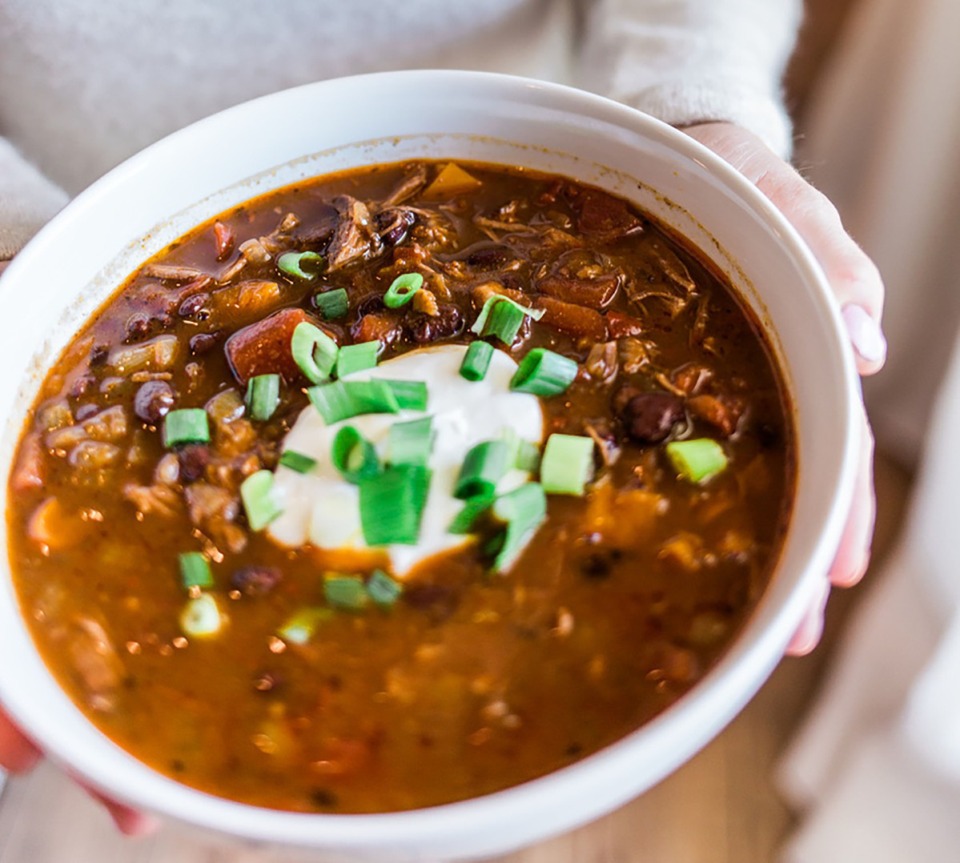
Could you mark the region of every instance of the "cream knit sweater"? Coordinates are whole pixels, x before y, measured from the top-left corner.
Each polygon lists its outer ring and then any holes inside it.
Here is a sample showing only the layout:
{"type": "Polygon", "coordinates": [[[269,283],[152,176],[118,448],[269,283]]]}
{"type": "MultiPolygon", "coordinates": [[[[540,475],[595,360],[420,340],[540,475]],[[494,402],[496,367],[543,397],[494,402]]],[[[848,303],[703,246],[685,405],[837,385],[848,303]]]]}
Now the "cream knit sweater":
{"type": "Polygon", "coordinates": [[[423,0],[290,0],[274,3],[252,0],[166,0],[162,3],[125,3],[117,0],[0,0],[0,261],[12,256],[69,198],[118,162],[160,137],[200,117],[266,92],[339,75],[399,68],[441,67],[497,70],[577,84],[628,103],[674,124],[716,119],[733,121],[752,129],[783,155],[790,150],[790,127],[780,99],[780,81],[800,17],[801,0],[423,0]]]}

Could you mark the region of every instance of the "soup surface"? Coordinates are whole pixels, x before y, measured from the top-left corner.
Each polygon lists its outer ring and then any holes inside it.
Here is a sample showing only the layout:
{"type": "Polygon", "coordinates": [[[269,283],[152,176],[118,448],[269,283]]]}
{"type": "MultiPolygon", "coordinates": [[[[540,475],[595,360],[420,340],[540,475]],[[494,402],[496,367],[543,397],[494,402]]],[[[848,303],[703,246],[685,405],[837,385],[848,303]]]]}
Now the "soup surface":
{"type": "Polygon", "coordinates": [[[632,205],[570,180],[495,165],[426,163],[383,166],[307,182],[258,198],[193,231],[138,270],[75,339],[49,373],[23,434],[11,479],[11,562],[24,613],[48,666],[74,701],[107,736],[157,770],[194,787],[240,801],[287,810],[354,813],[411,809],[490,793],[570,764],[627,734],[671,704],[702,677],[730,643],[765,589],[786,529],[795,469],[788,404],[758,327],[711,270],[632,205]]]}

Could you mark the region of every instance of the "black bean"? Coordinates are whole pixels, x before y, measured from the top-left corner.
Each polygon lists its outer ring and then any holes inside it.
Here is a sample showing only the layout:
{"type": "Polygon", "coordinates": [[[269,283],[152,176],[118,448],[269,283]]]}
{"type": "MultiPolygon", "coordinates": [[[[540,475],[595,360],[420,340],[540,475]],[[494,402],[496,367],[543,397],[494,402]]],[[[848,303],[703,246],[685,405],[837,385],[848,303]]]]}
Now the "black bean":
{"type": "Polygon", "coordinates": [[[392,208],[379,213],[376,218],[377,228],[382,243],[386,246],[396,246],[405,240],[410,228],[415,224],[416,214],[407,208],[392,208]]]}
{"type": "Polygon", "coordinates": [[[179,307],[177,313],[182,318],[192,318],[198,320],[205,319],[210,314],[205,307],[211,298],[209,294],[204,292],[200,292],[189,297],[182,302],[179,307]]]}
{"type": "Polygon", "coordinates": [[[416,313],[404,320],[404,328],[409,338],[416,343],[422,344],[456,336],[463,330],[464,323],[462,314],[456,306],[450,305],[439,305],[439,315],[433,316],[416,313]]]}
{"type": "Polygon", "coordinates": [[[151,425],[157,425],[160,421],[171,409],[176,401],[176,395],[171,385],[164,381],[146,381],[140,386],[134,398],[134,411],[138,418],[151,425]]]}
{"type": "Polygon", "coordinates": [[[189,347],[192,355],[197,356],[202,355],[207,353],[218,345],[223,335],[218,331],[210,333],[199,333],[190,338],[189,347]]]}
{"type": "Polygon", "coordinates": [[[129,343],[144,340],[151,334],[151,323],[150,316],[144,312],[137,312],[129,317],[125,324],[125,342],[129,343]]]}
{"type": "Polygon", "coordinates": [[[634,396],[627,401],[620,413],[627,435],[635,441],[648,444],[655,444],[664,440],[669,436],[675,425],[684,419],[684,406],[681,398],[671,393],[661,392],[648,392],[634,396]]]}
{"type": "Polygon", "coordinates": [[[77,407],[74,411],[74,418],[77,423],[82,422],[87,419],[98,413],[100,409],[98,405],[89,403],[77,407]]]}
{"type": "Polygon", "coordinates": [[[69,392],[70,397],[75,398],[80,398],[96,390],[98,383],[97,378],[91,374],[84,374],[77,378],[72,385],[69,392]]]}
{"type": "Polygon", "coordinates": [[[488,271],[499,270],[509,263],[516,259],[516,255],[507,247],[498,244],[479,247],[470,252],[465,259],[467,264],[473,269],[481,271],[488,271]]]}
{"type": "Polygon", "coordinates": [[[107,345],[97,344],[91,350],[89,358],[89,365],[91,368],[102,365],[105,363],[109,355],[109,348],[107,345]]]}
{"type": "Polygon", "coordinates": [[[370,294],[363,298],[357,305],[356,312],[358,320],[368,314],[372,314],[380,312],[386,309],[381,294],[370,294]]]}
{"type": "Polygon", "coordinates": [[[232,574],[230,582],[231,587],[247,596],[261,596],[268,593],[282,580],[283,574],[278,568],[259,565],[250,565],[237,570],[232,574]]]}
{"type": "Polygon", "coordinates": [[[441,584],[429,584],[425,583],[409,585],[404,591],[402,596],[406,603],[415,608],[426,612],[434,622],[440,622],[451,616],[459,605],[460,599],[459,591],[453,587],[441,584]]]}
{"type": "Polygon", "coordinates": [[[177,449],[180,471],[180,478],[185,482],[193,482],[205,476],[206,467],[210,460],[210,448],[203,444],[188,444],[177,449]]]}

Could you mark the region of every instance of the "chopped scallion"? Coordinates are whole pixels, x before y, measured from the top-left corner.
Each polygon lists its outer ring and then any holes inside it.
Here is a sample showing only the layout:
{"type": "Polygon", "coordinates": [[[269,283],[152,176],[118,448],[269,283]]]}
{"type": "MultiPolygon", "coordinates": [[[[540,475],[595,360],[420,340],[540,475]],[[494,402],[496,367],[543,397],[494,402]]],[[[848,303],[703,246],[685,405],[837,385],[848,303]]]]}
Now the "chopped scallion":
{"type": "Polygon", "coordinates": [[[317,277],[317,273],[323,265],[324,261],[323,257],[316,252],[306,251],[302,252],[287,252],[281,255],[277,261],[278,270],[293,278],[304,281],[311,281],[317,277]],[[304,265],[308,266],[310,270],[304,270],[304,265]]]}
{"type": "Polygon", "coordinates": [[[538,470],[541,458],[539,445],[519,436],[512,428],[508,427],[503,434],[503,439],[510,449],[510,463],[513,468],[527,472],[532,473],[538,470]]]}
{"type": "Polygon", "coordinates": [[[340,347],[336,369],[337,376],[341,378],[354,372],[365,370],[376,366],[378,353],[381,346],[379,339],[340,347]]]}
{"type": "Polygon", "coordinates": [[[209,563],[205,555],[200,552],[184,552],[179,555],[179,566],[181,578],[181,583],[184,589],[189,590],[193,588],[206,589],[214,587],[214,580],[209,563]]]}
{"type": "Polygon", "coordinates": [[[313,298],[313,305],[327,321],[341,318],[347,314],[349,307],[349,301],[347,291],[341,287],[333,290],[316,294],[313,298]]]}
{"type": "Polygon", "coordinates": [[[312,470],[317,464],[317,460],[309,456],[294,450],[285,450],[281,455],[279,459],[279,464],[290,469],[302,474],[305,474],[312,470]]]}
{"type": "Polygon", "coordinates": [[[364,537],[368,545],[403,544],[414,544],[418,541],[421,521],[429,489],[430,471],[423,467],[412,465],[390,466],[379,475],[362,479],[359,485],[360,497],[359,501],[361,521],[364,537]]]}
{"type": "Polygon", "coordinates": [[[254,531],[260,531],[282,514],[282,509],[275,501],[272,496],[273,482],[273,473],[268,470],[260,470],[247,477],[240,486],[240,492],[250,529],[254,531]]]}
{"type": "Polygon", "coordinates": [[[501,301],[494,304],[491,308],[487,319],[481,332],[481,337],[494,336],[508,346],[512,345],[518,334],[526,316],[519,305],[501,301]]]}
{"type": "Polygon", "coordinates": [[[210,434],[208,418],[206,412],[201,408],[183,408],[170,411],[164,419],[163,440],[166,447],[171,448],[182,444],[195,443],[206,443],[210,441],[210,434]]]}
{"type": "Polygon", "coordinates": [[[465,456],[454,490],[454,496],[459,499],[465,499],[485,494],[493,494],[499,481],[511,467],[510,448],[505,441],[495,440],[477,444],[465,456]]]}
{"type": "Polygon", "coordinates": [[[551,434],[547,441],[540,466],[540,481],[546,493],[565,494],[579,496],[583,496],[586,483],[592,476],[594,467],[593,456],[595,442],[589,437],[560,434],[551,434]]]}
{"type": "Polygon", "coordinates": [[[369,600],[366,588],[362,579],[356,576],[330,574],[325,577],[323,585],[324,597],[329,606],[346,610],[359,610],[365,607],[369,600]]]}
{"type": "Polygon", "coordinates": [[[552,396],[561,394],[566,391],[577,375],[579,368],[575,361],[544,348],[534,348],[520,361],[519,366],[510,383],[511,390],[530,393],[539,396],[552,396]]]}
{"type": "Polygon", "coordinates": [[[393,424],[388,433],[386,453],[386,461],[393,465],[406,464],[426,466],[432,449],[433,439],[433,417],[427,416],[415,420],[393,424]]]}
{"type": "Polygon", "coordinates": [[[355,427],[347,425],[339,429],[333,440],[331,448],[331,461],[334,466],[349,483],[358,484],[362,479],[379,473],[380,467],[375,448],[355,427]]]}
{"type": "Polygon", "coordinates": [[[383,298],[384,304],[389,308],[399,308],[411,301],[416,293],[422,288],[424,280],[420,273],[409,273],[401,275],[394,279],[383,298]]]}
{"type": "Polygon", "coordinates": [[[396,399],[400,408],[421,411],[426,410],[428,402],[428,391],[427,384],[422,381],[388,380],[382,381],[389,387],[396,399]]]}
{"type": "Polygon", "coordinates": [[[493,356],[494,349],[492,345],[487,342],[477,340],[471,343],[464,356],[460,369],[460,375],[469,381],[474,382],[482,380],[486,375],[493,356]]]}
{"type": "Polygon", "coordinates": [[[300,645],[308,643],[312,638],[321,624],[333,616],[331,609],[319,607],[304,607],[294,612],[277,631],[277,635],[285,642],[300,645]]]}
{"type": "Polygon", "coordinates": [[[181,629],[186,636],[200,639],[212,637],[219,632],[223,624],[223,618],[215,597],[208,593],[204,593],[188,600],[180,615],[179,620],[181,629]]]}
{"type": "Polygon", "coordinates": [[[542,485],[535,483],[527,483],[500,497],[494,502],[492,510],[495,517],[506,523],[507,527],[492,567],[497,572],[505,572],[512,566],[536,531],[546,518],[546,498],[542,485]]]}
{"type": "Polygon", "coordinates": [[[369,598],[363,580],[358,576],[334,574],[326,574],[323,584],[324,597],[327,603],[334,608],[353,610],[359,610],[367,605],[369,598]]]}
{"type": "Polygon", "coordinates": [[[513,307],[523,315],[528,316],[535,320],[539,320],[545,314],[544,310],[539,310],[523,306],[510,298],[499,294],[495,294],[486,300],[477,319],[471,327],[471,331],[482,336],[490,333],[488,322],[494,308],[502,304],[507,304],[513,307]]]}
{"type": "Polygon", "coordinates": [[[308,397],[328,425],[359,415],[375,413],[386,413],[393,414],[399,412],[400,406],[392,388],[384,380],[371,380],[369,381],[336,381],[320,386],[311,387],[307,391],[308,397]]]}
{"type": "Polygon", "coordinates": [[[711,438],[700,438],[671,442],[666,445],[667,456],[680,477],[692,483],[703,483],[723,471],[728,463],[727,457],[719,443],[711,438]]]}
{"type": "Polygon", "coordinates": [[[490,509],[495,499],[495,495],[491,491],[473,496],[465,500],[463,508],[454,518],[447,530],[450,534],[461,535],[470,533],[479,518],[490,509]]]}
{"type": "Polygon", "coordinates": [[[381,570],[377,569],[369,577],[366,584],[366,590],[371,600],[377,605],[383,608],[391,607],[399,598],[403,591],[403,585],[381,570]]]}
{"type": "Polygon", "coordinates": [[[269,420],[279,404],[280,398],[280,375],[273,373],[254,376],[248,382],[245,398],[245,403],[250,416],[253,420],[264,421],[269,420]]]}
{"type": "Polygon", "coordinates": [[[329,379],[336,363],[339,350],[337,343],[318,327],[307,321],[301,321],[294,329],[291,340],[291,351],[293,358],[301,370],[311,383],[318,384],[329,379]]]}

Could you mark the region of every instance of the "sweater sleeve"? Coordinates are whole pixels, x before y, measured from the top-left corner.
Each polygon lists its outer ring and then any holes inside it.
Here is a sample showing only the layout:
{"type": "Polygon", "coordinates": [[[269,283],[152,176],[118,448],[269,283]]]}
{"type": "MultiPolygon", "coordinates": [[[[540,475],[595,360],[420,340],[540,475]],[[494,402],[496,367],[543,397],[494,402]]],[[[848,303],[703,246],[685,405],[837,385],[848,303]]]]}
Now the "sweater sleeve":
{"type": "Polygon", "coordinates": [[[735,123],[756,133],[781,156],[788,157],[792,148],[792,127],[783,102],[782,76],[793,48],[802,13],[802,0],[597,0],[587,8],[580,76],[584,86],[644,111],[673,125],[722,120],[735,123]]]}
{"type": "Polygon", "coordinates": [[[12,258],[32,236],[66,204],[68,198],[65,192],[46,178],[34,167],[26,161],[6,139],[0,137],[0,262],[12,258]]]}

